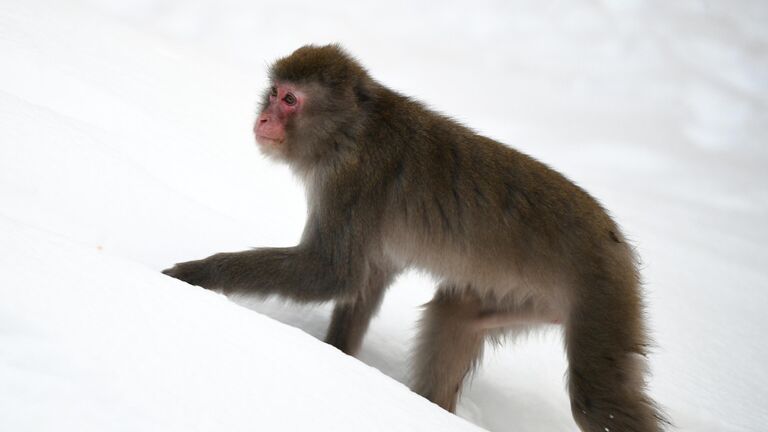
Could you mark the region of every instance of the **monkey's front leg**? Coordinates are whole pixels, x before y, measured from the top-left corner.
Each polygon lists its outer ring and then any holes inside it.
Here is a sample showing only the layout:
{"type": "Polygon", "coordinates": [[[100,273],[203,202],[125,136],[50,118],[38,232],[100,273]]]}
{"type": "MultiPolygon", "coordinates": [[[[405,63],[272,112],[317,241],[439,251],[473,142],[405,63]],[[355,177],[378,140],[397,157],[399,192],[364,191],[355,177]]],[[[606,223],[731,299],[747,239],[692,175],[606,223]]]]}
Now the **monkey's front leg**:
{"type": "Polygon", "coordinates": [[[380,306],[386,289],[391,282],[395,274],[393,269],[387,269],[372,265],[369,270],[368,278],[362,292],[353,300],[349,302],[338,302],[335,306],[326,336],[325,341],[347,354],[354,355],[359,351],[365,334],[372,318],[380,306]]]}
{"type": "Polygon", "coordinates": [[[162,271],[167,275],[209,289],[220,289],[225,293],[279,294],[300,301],[324,301],[337,298],[345,293],[345,284],[339,283],[334,272],[324,266],[320,257],[297,248],[265,248],[233,253],[220,253],[201,260],[179,263],[169,269],[162,271]]]}

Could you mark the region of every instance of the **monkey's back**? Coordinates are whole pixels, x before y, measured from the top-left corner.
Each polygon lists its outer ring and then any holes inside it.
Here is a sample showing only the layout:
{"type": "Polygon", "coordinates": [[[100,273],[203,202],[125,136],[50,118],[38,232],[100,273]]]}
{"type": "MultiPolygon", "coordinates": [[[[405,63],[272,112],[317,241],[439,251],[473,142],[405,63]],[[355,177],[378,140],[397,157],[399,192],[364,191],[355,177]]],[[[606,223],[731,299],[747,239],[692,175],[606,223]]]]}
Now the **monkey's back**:
{"type": "Polygon", "coordinates": [[[378,163],[388,167],[385,214],[383,232],[386,255],[406,265],[415,265],[443,277],[447,275],[457,283],[480,283],[507,292],[510,282],[522,296],[530,289],[570,284],[586,266],[609,272],[635,272],[632,254],[617,226],[593,197],[559,173],[531,157],[491,139],[479,135],[460,124],[393,92],[386,91],[382,96],[390,109],[384,112],[384,118],[376,118],[371,144],[389,146],[376,148],[378,163]]]}

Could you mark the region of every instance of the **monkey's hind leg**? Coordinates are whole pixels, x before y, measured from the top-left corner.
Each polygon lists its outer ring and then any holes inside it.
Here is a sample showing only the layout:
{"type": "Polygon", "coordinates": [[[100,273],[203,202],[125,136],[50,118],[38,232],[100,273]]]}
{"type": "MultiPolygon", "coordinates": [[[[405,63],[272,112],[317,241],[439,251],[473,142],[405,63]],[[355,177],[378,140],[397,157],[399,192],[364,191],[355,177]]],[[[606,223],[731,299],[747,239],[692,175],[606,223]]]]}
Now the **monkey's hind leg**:
{"type": "Polygon", "coordinates": [[[572,307],[565,329],[565,339],[569,365],[568,387],[573,415],[581,430],[585,432],[659,432],[664,430],[667,422],[661,412],[645,392],[645,358],[648,342],[642,319],[641,304],[636,284],[628,287],[619,281],[609,287],[594,287],[572,307]]]}
{"type": "Polygon", "coordinates": [[[432,300],[427,304],[421,323],[421,328],[415,352],[414,365],[413,390],[450,412],[454,412],[464,378],[471,370],[482,354],[485,332],[472,325],[480,313],[480,300],[470,294],[458,293],[451,290],[439,290],[432,300]]]}
{"type": "Polygon", "coordinates": [[[357,354],[362,344],[363,339],[372,318],[379,308],[383,299],[384,293],[392,278],[391,274],[378,269],[372,269],[365,288],[352,302],[339,303],[335,306],[325,340],[329,344],[334,346],[346,354],[353,356],[357,354]]]}

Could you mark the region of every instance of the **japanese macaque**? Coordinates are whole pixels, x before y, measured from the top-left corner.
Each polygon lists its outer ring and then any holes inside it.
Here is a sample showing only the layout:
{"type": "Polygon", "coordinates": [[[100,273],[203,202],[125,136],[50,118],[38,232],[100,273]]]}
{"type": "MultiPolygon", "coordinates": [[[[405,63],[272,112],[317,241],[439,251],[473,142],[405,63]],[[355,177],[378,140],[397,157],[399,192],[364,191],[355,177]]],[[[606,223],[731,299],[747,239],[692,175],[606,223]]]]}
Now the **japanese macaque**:
{"type": "Polygon", "coordinates": [[[354,356],[388,286],[399,272],[411,267],[422,269],[439,280],[435,297],[426,306],[414,357],[413,390],[447,410],[454,411],[462,383],[482,354],[485,339],[501,331],[520,332],[541,324],[562,325],[569,368],[567,386],[575,421],[584,432],[663,431],[666,421],[646,392],[644,363],[649,344],[637,267],[633,251],[616,224],[596,200],[565,177],[535,159],[488,138],[378,83],[360,64],[337,45],[309,46],[276,61],[270,69],[271,86],[265,93],[253,133],[263,153],[288,164],[307,186],[308,217],[299,246],[284,248],[267,248],[216,254],[205,259],[177,264],[164,273],[189,283],[229,293],[278,295],[301,302],[336,302],[326,341],[354,356]]]}

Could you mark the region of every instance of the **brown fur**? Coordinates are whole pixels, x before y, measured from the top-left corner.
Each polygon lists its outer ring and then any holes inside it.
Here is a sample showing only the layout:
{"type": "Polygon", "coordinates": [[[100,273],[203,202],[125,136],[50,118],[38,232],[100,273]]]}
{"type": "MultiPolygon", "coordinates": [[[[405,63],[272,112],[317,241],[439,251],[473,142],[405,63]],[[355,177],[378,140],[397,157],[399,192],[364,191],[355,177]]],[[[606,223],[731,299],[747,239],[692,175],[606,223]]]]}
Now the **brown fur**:
{"type": "Polygon", "coordinates": [[[326,340],[349,354],[355,353],[389,283],[398,272],[413,266],[427,271],[441,282],[434,299],[426,306],[415,357],[414,390],[453,412],[463,379],[477,361],[490,331],[501,326],[519,331],[541,323],[561,323],[564,327],[569,367],[568,387],[575,420],[583,431],[659,431],[665,427],[662,415],[646,394],[643,363],[649,342],[643,319],[640,287],[634,256],[620,230],[594,198],[560,174],[532,158],[485,137],[381,85],[337,45],[319,47],[307,46],[276,62],[270,73],[273,82],[294,84],[310,96],[301,114],[285,120],[286,139],[270,155],[291,165],[307,186],[309,213],[301,243],[296,247],[218,254],[203,260],[177,264],[165,273],[194,284],[231,291],[281,295],[300,301],[338,301],[326,340]]]}

